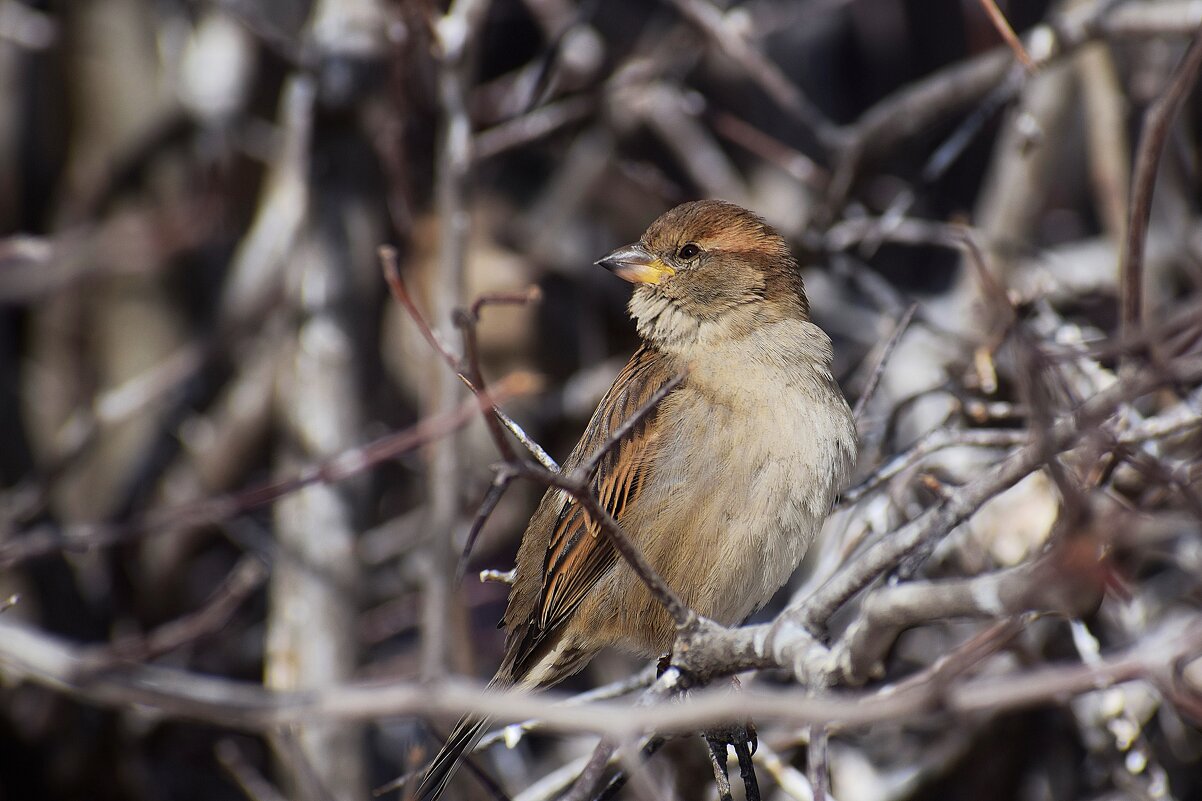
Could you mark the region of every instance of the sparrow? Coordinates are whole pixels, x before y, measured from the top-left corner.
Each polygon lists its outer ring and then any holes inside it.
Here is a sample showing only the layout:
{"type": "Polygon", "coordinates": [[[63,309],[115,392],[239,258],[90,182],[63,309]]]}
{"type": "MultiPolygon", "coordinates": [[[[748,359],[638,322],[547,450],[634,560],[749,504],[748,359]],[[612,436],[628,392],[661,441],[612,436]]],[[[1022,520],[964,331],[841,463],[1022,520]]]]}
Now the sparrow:
{"type": "MultiPolygon", "coordinates": [[[[694,611],[723,625],[737,625],[769,601],[797,567],[853,471],[858,440],[851,411],[832,373],[832,341],[811,319],[799,267],[784,239],[758,215],[725,201],[705,200],[683,204],[658,217],[635,244],[615,250],[596,263],[635,285],[628,308],[643,342],[609,388],[563,468],[569,472],[586,461],[659,390],[681,373],[685,379],[607,453],[591,478],[591,490],[664,579],[694,611]]],[[[489,687],[530,689],[552,685],[579,671],[603,648],[614,646],[648,658],[669,652],[675,639],[674,623],[581,507],[567,494],[553,487],[544,494],[521,540],[504,623],[507,632],[504,658],[489,687]]],[[[428,801],[439,798],[462,756],[479,738],[488,720],[469,716],[460,721],[424,775],[416,797],[428,801]]]]}

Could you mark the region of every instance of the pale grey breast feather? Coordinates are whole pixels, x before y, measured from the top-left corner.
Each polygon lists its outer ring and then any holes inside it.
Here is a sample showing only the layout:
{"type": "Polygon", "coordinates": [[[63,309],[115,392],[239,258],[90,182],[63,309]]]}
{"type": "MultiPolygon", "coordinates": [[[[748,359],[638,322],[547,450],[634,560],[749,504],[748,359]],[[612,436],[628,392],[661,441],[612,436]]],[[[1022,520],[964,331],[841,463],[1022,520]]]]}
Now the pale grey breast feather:
{"type": "Polygon", "coordinates": [[[830,371],[830,341],[809,323],[793,320],[768,326],[754,336],[760,340],[749,350],[745,341],[736,347],[724,342],[694,353],[687,383],[663,409],[669,430],[692,432],[692,436],[666,437],[655,467],[663,486],[672,487],[671,496],[661,499],[655,512],[675,521],[687,520],[693,536],[704,541],[697,552],[712,555],[695,566],[710,572],[697,611],[726,624],[736,623],[769,600],[799,564],[836,498],[849,480],[855,461],[856,437],[850,411],[830,371]]]}

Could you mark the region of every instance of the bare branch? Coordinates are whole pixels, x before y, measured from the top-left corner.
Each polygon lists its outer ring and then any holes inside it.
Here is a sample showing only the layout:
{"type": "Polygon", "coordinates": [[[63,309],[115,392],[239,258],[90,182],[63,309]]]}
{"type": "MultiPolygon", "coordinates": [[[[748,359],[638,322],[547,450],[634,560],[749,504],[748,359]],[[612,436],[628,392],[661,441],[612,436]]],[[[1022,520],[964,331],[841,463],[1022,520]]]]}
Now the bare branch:
{"type": "Polygon", "coordinates": [[[980,0],[980,4],[986,12],[994,26],[1015,55],[1018,60],[1028,72],[1034,72],[1037,68],[1035,62],[1027,52],[1021,41],[1014,31],[1004,14],[998,7],[995,0],[980,0]]]}
{"type": "Polygon", "coordinates": [[[947,448],[962,446],[993,448],[1005,448],[1020,445],[1028,441],[1029,437],[1027,431],[1006,429],[954,429],[940,428],[931,431],[910,448],[895,456],[875,470],[841,496],[839,506],[846,506],[854,504],[927,456],[947,448]]]}
{"type": "Polygon", "coordinates": [[[858,422],[872,397],[883,374],[888,361],[912,320],[918,308],[917,304],[911,304],[897,323],[881,351],[878,358],[860,395],[853,410],[853,418],[858,422]]]}
{"type": "Polygon", "coordinates": [[[473,147],[473,156],[479,162],[513,149],[527,145],[584,119],[594,113],[597,103],[596,98],[577,96],[566,98],[544,105],[476,134],[473,147]]]}
{"type": "Polygon", "coordinates": [[[650,397],[645,403],[611,433],[607,439],[579,468],[581,475],[589,477],[593,476],[604,457],[623,439],[629,435],[648,415],[652,413],[662,400],[679,386],[687,378],[683,372],[674,376],[654,393],[650,397]]]}
{"type": "Polygon", "coordinates": [[[826,726],[812,725],[809,729],[809,745],[807,759],[807,769],[812,790],[814,801],[827,801],[829,794],[830,777],[828,748],[829,744],[829,734],[826,726]]]}
{"type": "MultiPolygon", "coordinates": [[[[945,68],[924,79],[910,84],[882,100],[860,116],[856,122],[839,130],[840,155],[829,193],[829,203],[838,207],[855,181],[864,161],[890,151],[900,143],[932,128],[935,123],[981,97],[1003,79],[1013,61],[1004,50],[997,50],[945,68]]],[[[1153,19],[1145,16],[1145,9],[1135,5],[1098,1],[1073,8],[1028,32],[1024,47],[1038,68],[1072,52],[1083,44],[1099,37],[1145,36],[1153,33],[1178,35],[1192,33],[1202,21],[1202,10],[1183,2],[1153,19]]]]}
{"type": "Polygon", "coordinates": [[[426,444],[466,425],[478,414],[478,405],[532,392],[534,383],[527,374],[515,374],[500,382],[492,395],[466,402],[448,414],[426,419],[414,426],[329,458],[288,478],[264,483],[238,492],[211,497],[197,502],[153,510],[140,519],[124,524],[72,524],[59,531],[43,527],[23,536],[0,543],[0,567],[7,568],[28,560],[63,551],[84,552],[175,526],[196,526],[217,523],[279,499],[303,487],[318,483],[335,483],[355,476],[381,463],[426,444]]]}
{"type": "Polygon", "coordinates": [[[1152,198],[1160,159],[1172,124],[1183,102],[1196,82],[1202,65],[1202,28],[1200,28],[1178,66],[1168,87],[1146,112],[1143,131],[1137,148],[1130,209],[1120,268],[1120,334],[1125,337],[1131,335],[1139,325],[1142,316],[1144,248],[1151,211],[1152,198]]]}
{"type": "Polygon", "coordinates": [[[698,618],[647,560],[638,547],[629,539],[616,520],[597,501],[588,482],[588,477],[575,470],[570,477],[531,465],[522,465],[518,470],[520,474],[544,485],[557,487],[571,496],[585,511],[589,517],[607,537],[621,556],[673,619],[678,629],[697,625],[698,618]]]}
{"type": "Polygon", "coordinates": [[[123,638],[107,646],[98,646],[90,658],[94,670],[99,670],[117,662],[129,662],[151,659],[212,634],[224,626],[236,610],[268,577],[267,567],[257,555],[247,555],[240,560],[202,608],[196,612],[163,625],[144,636],[123,638]]]}
{"type": "Polygon", "coordinates": [[[235,742],[230,739],[224,739],[218,742],[214,750],[218,762],[251,801],[287,801],[284,795],[265,778],[249,761],[235,742]]]}
{"type": "Polygon", "coordinates": [[[494,478],[481,502],[467,537],[456,568],[456,583],[461,582],[466,572],[471,553],[484,526],[501,499],[514,477],[511,471],[502,469],[494,478]]]}
{"type": "Polygon", "coordinates": [[[614,740],[606,738],[599,743],[594,750],[567,794],[563,797],[562,801],[586,801],[591,798],[604,773],[616,755],[617,744],[614,740]]]}
{"type": "Polygon", "coordinates": [[[807,126],[821,143],[829,147],[835,143],[837,130],[825,116],[775,64],[758,52],[728,20],[722,11],[707,0],[672,0],[673,5],[691,22],[701,29],[712,44],[735,63],[771,97],[782,109],[807,126]]]}
{"type": "Polygon", "coordinates": [[[850,684],[859,684],[869,677],[880,676],[884,656],[902,630],[927,621],[960,617],[992,619],[1016,616],[1026,612],[1054,612],[1070,617],[1082,614],[1097,603],[1102,589],[1102,571],[1095,554],[1093,566],[1064,550],[1078,550],[1077,546],[1067,546],[1028,564],[971,578],[908,582],[874,590],[865,598],[863,612],[847,630],[834,650],[843,680],[850,684]]]}
{"type": "MultiPolygon", "coordinates": [[[[383,245],[379,250],[379,257],[393,295],[403,306],[431,346],[473,393],[479,394],[477,388],[465,374],[459,359],[446,346],[441,339],[425,320],[412,298],[399,274],[395,249],[383,245]]],[[[558,465],[525,431],[494,403],[491,411],[543,467],[550,470],[558,470],[558,465]]],[[[538,296],[527,290],[524,298],[531,302],[536,301],[538,296]]]]}
{"type": "Polygon", "coordinates": [[[1202,654],[1202,627],[1195,621],[1171,620],[1132,647],[1090,664],[1056,665],[946,684],[941,682],[887,686],[875,691],[814,696],[803,690],[700,690],[684,700],[642,706],[606,701],[565,708],[558,693],[486,692],[476,685],[453,681],[352,684],[302,692],[270,691],[260,685],[161,667],[131,665],[92,675],[82,671],[84,660],[78,649],[29,626],[0,619],[0,669],[12,679],[38,682],[92,703],[108,706],[142,705],[169,716],[251,731],[264,731],[299,722],[373,719],[389,715],[449,717],[472,712],[511,721],[539,718],[547,728],[562,731],[593,732],[620,738],[651,730],[666,732],[696,731],[714,723],[753,719],[796,724],[833,724],[845,729],[903,720],[928,712],[970,713],[1024,708],[1138,679],[1164,686],[1178,680],[1172,666],[1202,654]]]}
{"type": "Polygon", "coordinates": [[[965,520],[987,500],[1013,485],[1040,466],[1049,452],[1057,452],[1070,446],[1110,416],[1120,404],[1174,380],[1190,382],[1202,377],[1202,359],[1178,362],[1176,376],[1166,377],[1155,371],[1143,373],[1126,382],[1121,382],[1091,398],[1069,417],[1056,423],[1048,433],[1047,438],[1027,445],[1009,458],[959,490],[947,503],[928,511],[875,545],[838,573],[811,598],[806,601],[800,616],[807,626],[820,625],[847,600],[919,547],[945,536],[954,527],[965,520]]]}

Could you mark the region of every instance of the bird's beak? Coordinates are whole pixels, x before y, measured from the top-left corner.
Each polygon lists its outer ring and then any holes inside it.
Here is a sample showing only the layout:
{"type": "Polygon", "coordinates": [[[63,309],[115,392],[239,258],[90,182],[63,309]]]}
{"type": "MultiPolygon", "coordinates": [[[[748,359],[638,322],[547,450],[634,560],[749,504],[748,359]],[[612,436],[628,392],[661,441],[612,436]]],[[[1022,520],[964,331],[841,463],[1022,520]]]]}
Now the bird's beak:
{"type": "Polygon", "coordinates": [[[676,273],[674,269],[650,253],[638,243],[615,250],[596,262],[621,278],[632,283],[640,283],[657,284],[676,273]]]}

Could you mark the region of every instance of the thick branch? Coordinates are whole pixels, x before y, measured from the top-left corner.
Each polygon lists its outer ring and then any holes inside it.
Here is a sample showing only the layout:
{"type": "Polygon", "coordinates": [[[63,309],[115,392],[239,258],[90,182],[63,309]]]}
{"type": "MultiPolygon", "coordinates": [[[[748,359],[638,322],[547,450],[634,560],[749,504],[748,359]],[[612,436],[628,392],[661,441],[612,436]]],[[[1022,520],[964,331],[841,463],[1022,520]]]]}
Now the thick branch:
{"type": "Polygon", "coordinates": [[[257,732],[310,721],[369,720],[398,715],[449,717],[475,712],[504,722],[539,718],[546,728],[561,731],[592,732],[619,738],[650,730],[665,732],[692,732],[718,722],[733,722],[748,719],[852,728],[906,720],[920,714],[940,711],[964,713],[1014,709],[1050,702],[1136,679],[1173,684],[1176,692],[1202,693],[1202,687],[1190,685],[1192,675],[1174,675],[1174,666],[1202,654],[1202,627],[1196,622],[1170,621],[1128,649],[1090,664],[1060,665],[952,683],[931,681],[920,684],[892,685],[871,692],[813,695],[807,690],[746,689],[737,695],[724,690],[702,690],[681,701],[673,700],[646,706],[610,701],[564,707],[561,694],[546,692],[537,694],[488,692],[478,685],[447,680],[424,683],[357,683],[305,691],[270,691],[259,684],[146,665],[134,665],[92,673],[78,647],[26,625],[0,618],[0,668],[10,680],[29,680],[101,706],[126,708],[139,705],[173,718],[195,720],[230,728],[257,732]]]}

